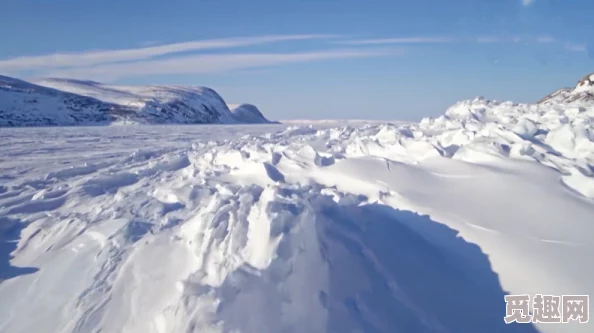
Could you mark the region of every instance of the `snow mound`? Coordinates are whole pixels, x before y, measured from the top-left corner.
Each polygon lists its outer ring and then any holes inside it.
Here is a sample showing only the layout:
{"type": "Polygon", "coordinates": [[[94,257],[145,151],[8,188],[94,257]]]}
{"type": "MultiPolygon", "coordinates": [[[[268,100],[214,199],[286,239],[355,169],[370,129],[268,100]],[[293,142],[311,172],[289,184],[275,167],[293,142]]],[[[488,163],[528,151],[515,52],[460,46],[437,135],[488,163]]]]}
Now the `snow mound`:
{"type": "Polygon", "coordinates": [[[256,106],[251,104],[229,104],[228,106],[231,112],[236,120],[241,123],[253,123],[251,124],[272,123],[268,120],[264,116],[256,106]]]}
{"type": "Polygon", "coordinates": [[[594,295],[594,268],[587,264],[594,254],[594,150],[593,107],[553,104],[527,105],[479,98],[454,104],[444,115],[410,124],[345,124],[334,127],[267,125],[212,129],[206,126],[196,130],[203,138],[189,144],[189,129],[171,131],[171,127],[87,130],[39,129],[35,132],[9,129],[1,132],[0,148],[8,158],[0,161],[2,180],[0,196],[0,330],[10,332],[237,332],[246,333],[301,332],[593,332],[593,324],[504,324],[506,294],[594,295]]]}

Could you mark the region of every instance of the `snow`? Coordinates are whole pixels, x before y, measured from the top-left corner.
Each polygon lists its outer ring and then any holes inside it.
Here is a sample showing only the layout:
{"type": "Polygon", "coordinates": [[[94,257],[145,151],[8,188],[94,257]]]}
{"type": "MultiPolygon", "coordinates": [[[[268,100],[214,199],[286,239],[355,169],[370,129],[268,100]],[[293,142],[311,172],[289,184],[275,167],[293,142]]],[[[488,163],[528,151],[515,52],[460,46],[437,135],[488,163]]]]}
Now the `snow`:
{"type": "Polygon", "coordinates": [[[288,119],[284,120],[279,120],[280,123],[291,125],[302,126],[310,126],[308,125],[323,126],[334,127],[341,126],[348,123],[350,125],[363,125],[372,124],[399,123],[399,124],[407,122],[403,121],[388,121],[384,120],[362,119],[288,119]]]}
{"type": "Polygon", "coordinates": [[[235,119],[236,119],[241,123],[247,124],[248,123],[269,123],[270,121],[264,117],[264,116],[261,112],[255,105],[245,103],[243,104],[228,104],[228,106],[235,119]]]}
{"type": "Polygon", "coordinates": [[[594,150],[593,107],[573,107],[562,105],[528,105],[479,99],[457,103],[442,116],[415,123],[329,122],[255,125],[147,126],[72,128],[13,128],[0,131],[0,332],[242,332],[592,332],[593,324],[505,324],[505,294],[594,294],[594,266],[590,265],[594,250],[594,150]]]}
{"type": "Polygon", "coordinates": [[[92,81],[86,81],[54,78],[37,80],[32,83],[0,75],[0,127],[102,125],[159,124],[222,124],[271,123],[256,109],[245,110],[232,113],[221,96],[210,88],[198,86],[111,86],[92,81]]]}
{"type": "MultiPolygon", "coordinates": [[[[34,81],[35,84],[83,96],[91,97],[109,103],[129,107],[140,113],[154,114],[158,115],[160,109],[169,107],[170,104],[181,105],[175,110],[192,109],[201,110],[205,105],[221,113],[217,122],[224,123],[236,123],[234,119],[222,98],[212,89],[199,86],[111,86],[92,81],[83,81],[70,79],[52,78],[45,78],[34,81]]],[[[184,114],[174,114],[175,122],[183,122],[184,114]]],[[[209,110],[202,110],[203,113],[209,110]]]]}
{"type": "Polygon", "coordinates": [[[549,95],[540,101],[541,104],[569,104],[581,106],[584,105],[590,105],[594,100],[594,74],[587,75],[578,82],[574,88],[566,88],[560,89],[549,95]]]}
{"type": "Polygon", "coordinates": [[[112,105],[94,99],[39,86],[20,80],[0,75],[0,127],[9,126],[32,126],[55,125],[60,124],[65,126],[74,125],[107,124],[109,121],[108,112],[112,109],[112,105]]]}

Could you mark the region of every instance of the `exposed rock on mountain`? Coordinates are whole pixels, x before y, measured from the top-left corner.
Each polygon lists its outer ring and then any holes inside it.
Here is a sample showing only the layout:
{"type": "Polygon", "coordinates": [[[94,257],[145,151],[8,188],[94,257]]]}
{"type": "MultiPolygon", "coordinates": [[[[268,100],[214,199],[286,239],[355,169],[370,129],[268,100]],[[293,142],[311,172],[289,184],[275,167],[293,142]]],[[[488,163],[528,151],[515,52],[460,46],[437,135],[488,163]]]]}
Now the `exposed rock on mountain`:
{"type": "Polygon", "coordinates": [[[563,88],[558,90],[538,101],[538,104],[552,104],[559,103],[582,104],[586,103],[587,104],[594,102],[594,73],[585,76],[572,88],[563,88]]]}

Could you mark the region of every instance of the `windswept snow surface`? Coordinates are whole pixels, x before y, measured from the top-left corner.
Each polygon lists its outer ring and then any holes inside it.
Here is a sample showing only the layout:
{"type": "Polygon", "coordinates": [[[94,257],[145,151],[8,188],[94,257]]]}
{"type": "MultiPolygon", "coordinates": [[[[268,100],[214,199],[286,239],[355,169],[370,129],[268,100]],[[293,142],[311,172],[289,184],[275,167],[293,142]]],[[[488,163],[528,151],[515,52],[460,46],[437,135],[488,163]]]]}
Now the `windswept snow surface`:
{"type": "Polygon", "coordinates": [[[328,332],[594,332],[593,324],[504,324],[506,294],[594,294],[594,182],[593,109],[521,105],[477,99],[456,104],[441,117],[414,124],[383,124],[324,127],[278,125],[146,127],[76,129],[8,129],[0,131],[0,281],[0,332],[232,332],[237,333],[328,332]]]}

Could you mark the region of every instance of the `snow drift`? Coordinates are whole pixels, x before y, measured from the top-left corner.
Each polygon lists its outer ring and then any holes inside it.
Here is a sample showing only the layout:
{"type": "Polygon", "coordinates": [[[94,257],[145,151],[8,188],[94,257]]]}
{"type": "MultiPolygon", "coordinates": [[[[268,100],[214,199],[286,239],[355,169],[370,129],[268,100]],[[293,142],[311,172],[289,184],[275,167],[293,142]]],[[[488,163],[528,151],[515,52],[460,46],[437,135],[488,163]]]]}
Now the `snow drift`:
{"type": "Polygon", "coordinates": [[[594,253],[593,107],[558,104],[527,105],[478,99],[456,103],[442,116],[411,124],[347,124],[331,128],[277,125],[233,127],[181,127],[64,129],[6,129],[1,132],[0,146],[6,157],[1,161],[0,216],[0,332],[242,332],[592,332],[593,324],[504,324],[506,294],[594,294],[594,267],[589,264],[594,253]]]}
{"type": "MultiPolygon", "coordinates": [[[[36,80],[35,84],[3,76],[0,79],[0,126],[48,126],[59,125],[63,126],[78,125],[133,124],[200,124],[221,123],[225,124],[244,123],[244,114],[235,117],[220,95],[212,89],[204,87],[174,86],[109,86],[97,82],[55,78],[36,80]]],[[[249,122],[268,122],[260,113],[261,119],[254,117],[248,118],[249,122]]]]}

